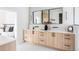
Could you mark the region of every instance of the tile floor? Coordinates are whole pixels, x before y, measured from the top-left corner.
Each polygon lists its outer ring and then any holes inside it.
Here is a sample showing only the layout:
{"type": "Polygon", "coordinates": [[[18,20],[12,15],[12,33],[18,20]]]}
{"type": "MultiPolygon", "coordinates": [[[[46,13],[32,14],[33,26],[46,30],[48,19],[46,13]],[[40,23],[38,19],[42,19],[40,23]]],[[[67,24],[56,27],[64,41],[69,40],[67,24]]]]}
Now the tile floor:
{"type": "Polygon", "coordinates": [[[17,51],[57,51],[57,50],[45,47],[44,46],[36,45],[29,43],[25,42],[17,46],[17,51]]]}

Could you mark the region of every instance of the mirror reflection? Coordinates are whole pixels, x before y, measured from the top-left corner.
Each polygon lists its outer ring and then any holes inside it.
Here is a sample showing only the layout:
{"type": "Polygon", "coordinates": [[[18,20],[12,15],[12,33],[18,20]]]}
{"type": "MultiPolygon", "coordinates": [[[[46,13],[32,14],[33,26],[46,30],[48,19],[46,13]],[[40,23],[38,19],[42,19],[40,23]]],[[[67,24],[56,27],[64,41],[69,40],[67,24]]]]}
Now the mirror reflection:
{"type": "Polygon", "coordinates": [[[43,10],[43,23],[48,23],[49,21],[49,14],[48,10],[43,10]]]}
{"type": "Polygon", "coordinates": [[[33,12],[33,24],[42,24],[46,23],[51,24],[62,24],[63,18],[63,9],[61,8],[53,8],[55,9],[42,10],[33,12]]]}
{"type": "Polygon", "coordinates": [[[42,22],[42,18],[41,13],[43,12],[39,11],[35,11],[37,12],[33,12],[33,19],[34,17],[33,22],[35,24],[41,24],[42,22]]]}
{"type": "Polygon", "coordinates": [[[50,22],[53,24],[62,24],[63,16],[63,12],[62,8],[58,9],[51,9],[50,12],[50,22]]]}

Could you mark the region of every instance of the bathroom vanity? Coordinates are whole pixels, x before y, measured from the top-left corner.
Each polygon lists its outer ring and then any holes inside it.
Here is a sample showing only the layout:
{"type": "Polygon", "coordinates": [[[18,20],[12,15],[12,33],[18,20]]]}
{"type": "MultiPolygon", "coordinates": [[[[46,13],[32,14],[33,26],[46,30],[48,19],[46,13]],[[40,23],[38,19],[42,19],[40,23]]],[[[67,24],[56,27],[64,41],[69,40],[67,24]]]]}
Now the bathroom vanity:
{"type": "Polygon", "coordinates": [[[32,19],[29,19],[33,22],[30,22],[31,27],[30,25],[29,28],[30,29],[24,30],[23,34],[24,38],[23,36],[24,41],[28,41],[27,42],[35,44],[44,46],[57,49],[59,50],[70,51],[75,50],[75,34],[73,33],[73,29],[72,27],[72,31],[68,30],[69,29],[68,26],[72,26],[73,28],[73,20],[74,16],[73,18],[74,12],[74,8],[72,7],[62,7],[58,8],[54,8],[44,9],[39,10],[35,8],[37,10],[32,10],[30,15],[33,17],[29,17],[32,19]],[[44,28],[45,24],[49,25],[46,27],[49,29],[45,30],[44,28]],[[68,32],[69,31],[71,32],[68,32]]]}
{"type": "Polygon", "coordinates": [[[24,40],[27,42],[40,45],[48,47],[53,48],[60,50],[69,51],[75,50],[75,34],[73,33],[67,32],[63,32],[57,31],[59,32],[55,31],[57,32],[53,31],[46,30],[48,31],[40,30],[39,31],[33,30],[24,30],[24,40]]]}

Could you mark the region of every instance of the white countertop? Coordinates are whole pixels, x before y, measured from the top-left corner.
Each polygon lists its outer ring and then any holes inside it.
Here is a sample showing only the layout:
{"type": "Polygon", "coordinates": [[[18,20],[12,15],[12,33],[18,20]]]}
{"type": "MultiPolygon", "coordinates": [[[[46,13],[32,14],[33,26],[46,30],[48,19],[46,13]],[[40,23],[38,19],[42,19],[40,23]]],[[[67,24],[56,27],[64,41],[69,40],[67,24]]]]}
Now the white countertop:
{"type": "Polygon", "coordinates": [[[45,32],[52,32],[63,33],[73,34],[75,34],[71,32],[61,31],[49,30],[35,30],[27,29],[23,29],[26,30],[36,31],[45,32]]]}
{"type": "Polygon", "coordinates": [[[9,43],[13,41],[16,41],[14,40],[16,39],[7,37],[3,36],[0,36],[0,46],[1,46],[5,44],[9,43]]]}
{"type": "Polygon", "coordinates": [[[63,33],[67,33],[74,34],[74,33],[63,31],[58,31],[46,30],[40,30],[38,31],[45,32],[52,32],[63,33]]]}

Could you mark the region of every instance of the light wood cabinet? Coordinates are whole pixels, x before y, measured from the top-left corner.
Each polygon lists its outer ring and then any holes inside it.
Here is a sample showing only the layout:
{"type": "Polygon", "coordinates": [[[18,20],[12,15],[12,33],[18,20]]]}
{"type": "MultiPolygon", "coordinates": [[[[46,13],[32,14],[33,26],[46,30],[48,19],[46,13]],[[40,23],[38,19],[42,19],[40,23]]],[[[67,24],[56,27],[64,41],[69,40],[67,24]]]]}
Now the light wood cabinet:
{"type": "Polygon", "coordinates": [[[28,32],[24,32],[28,34],[24,37],[27,37],[26,41],[32,42],[32,43],[41,45],[49,47],[54,48],[61,50],[70,50],[68,51],[76,49],[75,48],[75,35],[72,33],[66,33],[54,32],[50,32],[36,31],[32,31],[30,32],[29,30],[28,32]]]}
{"type": "Polygon", "coordinates": [[[23,37],[24,41],[28,42],[32,42],[33,40],[32,41],[33,37],[33,34],[31,30],[24,30],[23,35],[23,37]]]}
{"type": "Polygon", "coordinates": [[[38,31],[33,31],[32,34],[33,32],[32,36],[33,35],[32,39],[34,44],[38,44],[39,42],[38,35],[38,31]]]}
{"type": "Polygon", "coordinates": [[[47,33],[48,37],[47,35],[48,39],[47,37],[47,43],[48,47],[55,47],[57,42],[56,43],[57,33],[52,32],[52,33],[49,32],[47,33]]]}
{"type": "Polygon", "coordinates": [[[63,47],[63,34],[61,33],[57,33],[57,35],[55,41],[55,48],[62,49],[63,47]]]}
{"type": "Polygon", "coordinates": [[[40,32],[38,33],[39,37],[38,35],[39,43],[39,44],[44,45],[46,46],[47,44],[47,39],[48,35],[47,37],[47,32],[40,32]]]}
{"type": "Polygon", "coordinates": [[[63,39],[64,37],[64,43],[63,41],[64,45],[64,50],[74,50],[75,48],[75,35],[73,34],[64,34],[63,39]]]}

